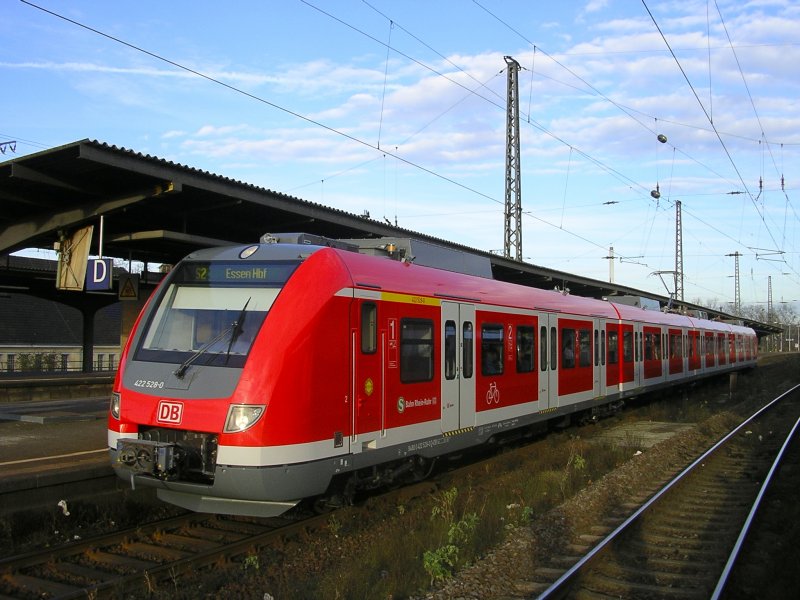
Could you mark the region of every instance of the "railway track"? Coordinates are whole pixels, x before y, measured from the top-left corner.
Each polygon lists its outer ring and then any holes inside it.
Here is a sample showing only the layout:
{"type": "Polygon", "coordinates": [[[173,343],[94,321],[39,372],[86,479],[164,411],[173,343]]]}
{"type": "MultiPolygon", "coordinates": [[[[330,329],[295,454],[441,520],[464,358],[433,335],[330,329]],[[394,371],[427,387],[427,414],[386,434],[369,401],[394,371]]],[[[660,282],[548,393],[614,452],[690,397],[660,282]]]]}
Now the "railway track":
{"type": "Polygon", "coordinates": [[[317,526],[327,519],[325,515],[294,521],[287,519],[246,519],[193,513],[59,547],[0,560],[0,599],[37,599],[100,598],[119,590],[138,589],[144,594],[161,579],[178,577],[186,571],[210,564],[222,558],[226,560],[252,552],[280,536],[290,535],[300,530],[317,526]]]}
{"type": "Polygon", "coordinates": [[[748,419],[640,506],[627,506],[636,511],[628,518],[612,519],[570,545],[574,555],[553,557],[550,565],[539,570],[537,576],[541,580],[560,578],[539,595],[539,599],[568,598],[598,600],[609,598],[674,598],[685,599],[717,597],[735,566],[735,558],[752,518],[754,504],[760,499],[762,486],[787,439],[800,414],[800,386],[797,386],[748,419]]]}
{"type": "MultiPolygon", "coordinates": [[[[227,519],[193,514],[116,534],[92,539],[60,549],[53,549],[0,561],[0,598],[68,598],[103,597],[122,590],[137,590],[145,595],[151,584],[155,587],[160,579],[165,582],[178,580],[182,575],[206,564],[214,564],[250,554],[261,546],[268,546],[273,539],[291,534],[299,529],[313,529],[323,523],[315,519],[291,523],[287,519],[259,520],[227,519]],[[216,530],[238,529],[242,523],[241,537],[227,544],[221,541],[218,547],[204,546],[203,540],[219,535],[216,530]]],[[[562,557],[550,575],[550,582],[576,561],[581,548],[575,548],[574,556],[562,557]]],[[[429,482],[404,488],[401,493],[406,496],[429,494],[437,484],[429,482]]],[[[592,536],[579,542],[587,547],[622,521],[622,516],[618,521],[609,524],[605,531],[594,531],[592,536]]],[[[477,473],[486,471],[480,462],[465,468],[477,473]]],[[[319,517],[327,524],[330,515],[319,517]]]]}

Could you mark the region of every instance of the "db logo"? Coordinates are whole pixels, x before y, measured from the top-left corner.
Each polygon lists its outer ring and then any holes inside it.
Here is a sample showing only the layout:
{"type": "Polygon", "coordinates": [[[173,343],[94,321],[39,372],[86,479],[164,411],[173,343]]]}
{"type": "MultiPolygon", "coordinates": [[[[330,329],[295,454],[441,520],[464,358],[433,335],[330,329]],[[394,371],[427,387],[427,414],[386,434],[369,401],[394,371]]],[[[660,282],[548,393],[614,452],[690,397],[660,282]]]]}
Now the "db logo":
{"type": "Polygon", "coordinates": [[[163,401],[159,403],[158,408],[157,421],[163,423],[180,424],[182,419],[183,403],[177,402],[163,401]]]}

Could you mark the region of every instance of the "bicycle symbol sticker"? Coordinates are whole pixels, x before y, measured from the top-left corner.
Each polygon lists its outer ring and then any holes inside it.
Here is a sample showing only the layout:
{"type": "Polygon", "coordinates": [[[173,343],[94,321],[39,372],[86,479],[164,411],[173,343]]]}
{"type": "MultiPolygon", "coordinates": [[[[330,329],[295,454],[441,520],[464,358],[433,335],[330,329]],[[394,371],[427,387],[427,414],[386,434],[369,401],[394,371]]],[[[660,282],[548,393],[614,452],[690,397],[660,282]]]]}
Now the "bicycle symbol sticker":
{"type": "Polygon", "coordinates": [[[491,403],[499,404],[500,398],[500,391],[497,387],[496,382],[492,382],[486,394],[486,403],[490,405],[491,403]]]}

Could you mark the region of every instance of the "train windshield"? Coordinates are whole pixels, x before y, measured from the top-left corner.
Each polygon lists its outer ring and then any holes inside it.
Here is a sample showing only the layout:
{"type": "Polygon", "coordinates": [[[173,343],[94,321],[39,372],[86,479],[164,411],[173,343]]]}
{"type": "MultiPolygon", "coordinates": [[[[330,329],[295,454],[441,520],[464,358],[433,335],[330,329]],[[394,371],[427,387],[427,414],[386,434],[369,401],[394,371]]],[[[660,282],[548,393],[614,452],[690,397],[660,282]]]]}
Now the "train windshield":
{"type": "Polygon", "coordinates": [[[210,263],[186,262],[178,266],[149,320],[136,356],[138,360],[174,363],[185,365],[191,364],[216,366],[241,367],[268,312],[283,285],[299,263],[210,263]]]}

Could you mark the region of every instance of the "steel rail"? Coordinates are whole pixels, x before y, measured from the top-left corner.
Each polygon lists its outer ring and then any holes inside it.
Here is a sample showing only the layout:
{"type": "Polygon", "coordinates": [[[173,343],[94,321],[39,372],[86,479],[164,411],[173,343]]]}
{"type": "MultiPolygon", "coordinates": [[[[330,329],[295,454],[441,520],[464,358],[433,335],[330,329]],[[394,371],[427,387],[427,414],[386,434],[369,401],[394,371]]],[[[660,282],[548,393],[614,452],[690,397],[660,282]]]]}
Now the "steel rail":
{"type": "Polygon", "coordinates": [[[773,476],[782,463],[787,449],[792,442],[800,426],[800,418],[798,418],[790,432],[786,438],[769,471],[761,487],[756,499],[744,524],[712,595],[710,600],[718,600],[723,592],[733,568],[737,560],[742,546],[750,532],[750,528],[760,508],[762,500],[772,482],[773,476]]]}
{"type": "Polygon", "coordinates": [[[601,541],[537,597],[537,600],[545,600],[553,598],[559,598],[587,564],[603,552],[626,530],[654,505],[658,502],[674,487],[692,472],[699,465],[748,425],[763,413],[771,409],[787,396],[800,389],[800,383],[775,398],[753,414],[723,437],[694,461],[633,513],[605,538],[601,541]]]}

